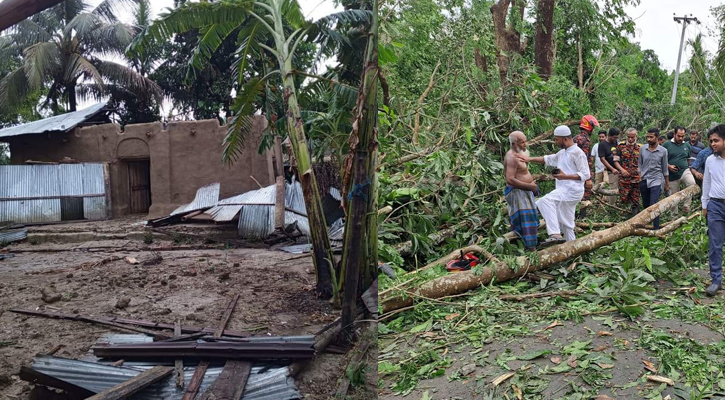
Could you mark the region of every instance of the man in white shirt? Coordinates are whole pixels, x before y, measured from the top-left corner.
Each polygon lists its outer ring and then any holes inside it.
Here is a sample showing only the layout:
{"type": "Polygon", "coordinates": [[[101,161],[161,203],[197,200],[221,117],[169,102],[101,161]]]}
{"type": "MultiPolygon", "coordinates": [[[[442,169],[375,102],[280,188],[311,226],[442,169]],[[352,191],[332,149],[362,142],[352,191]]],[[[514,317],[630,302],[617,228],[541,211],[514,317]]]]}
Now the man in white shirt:
{"type": "Polygon", "coordinates": [[[594,145],[592,149],[590,157],[594,158],[595,174],[595,183],[597,184],[604,181],[604,175],[605,167],[600,158],[598,154],[598,150],[600,143],[606,141],[607,130],[600,130],[598,136],[600,141],[594,145]]]}
{"type": "Polygon", "coordinates": [[[722,251],[725,234],[725,159],[723,159],[725,147],[725,125],[721,124],[712,129],[708,140],[714,153],[706,159],[702,190],[702,213],[706,220],[708,228],[709,246],[709,265],[712,282],[706,290],[707,296],[713,296],[722,288],[722,251]]]}
{"type": "Polygon", "coordinates": [[[585,189],[585,182],[590,179],[591,175],[586,154],[574,143],[570,128],[563,125],[557,127],[554,131],[554,139],[556,144],[561,150],[555,154],[542,157],[527,157],[523,155],[517,155],[522,161],[540,163],[555,168],[552,176],[556,179],[556,189],[540,199],[536,203],[540,213],[546,222],[547,232],[550,237],[541,244],[550,245],[566,241],[571,241],[576,238],[574,231],[576,206],[582,200],[585,189]]]}

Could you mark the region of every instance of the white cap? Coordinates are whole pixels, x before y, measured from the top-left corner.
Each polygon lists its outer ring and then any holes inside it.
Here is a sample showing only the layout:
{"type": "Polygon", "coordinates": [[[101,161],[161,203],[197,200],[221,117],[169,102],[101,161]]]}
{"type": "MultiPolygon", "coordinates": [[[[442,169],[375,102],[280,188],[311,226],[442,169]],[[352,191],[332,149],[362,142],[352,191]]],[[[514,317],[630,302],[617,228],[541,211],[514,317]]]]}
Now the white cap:
{"type": "Polygon", "coordinates": [[[554,132],[554,136],[563,137],[570,136],[572,135],[571,131],[569,127],[564,125],[560,125],[555,128],[554,132]]]}

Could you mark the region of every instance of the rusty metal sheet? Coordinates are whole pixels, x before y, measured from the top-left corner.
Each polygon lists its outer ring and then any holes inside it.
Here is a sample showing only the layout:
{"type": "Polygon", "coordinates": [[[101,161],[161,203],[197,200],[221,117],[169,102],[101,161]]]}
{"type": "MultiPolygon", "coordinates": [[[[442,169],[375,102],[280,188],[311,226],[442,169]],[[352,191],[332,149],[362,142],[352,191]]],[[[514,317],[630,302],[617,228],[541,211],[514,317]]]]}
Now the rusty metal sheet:
{"type": "Polygon", "coordinates": [[[314,357],[314,349],[309,342],[282,341],[278,342],[161,342],[134,344],[124,344],[111,346],[103,345],[97,345],[93,347],[94,355],[98,357],[130,360],[137,359],[192,358],[203,359],[240,359],[253,360],[308,359],[314,357]]]}

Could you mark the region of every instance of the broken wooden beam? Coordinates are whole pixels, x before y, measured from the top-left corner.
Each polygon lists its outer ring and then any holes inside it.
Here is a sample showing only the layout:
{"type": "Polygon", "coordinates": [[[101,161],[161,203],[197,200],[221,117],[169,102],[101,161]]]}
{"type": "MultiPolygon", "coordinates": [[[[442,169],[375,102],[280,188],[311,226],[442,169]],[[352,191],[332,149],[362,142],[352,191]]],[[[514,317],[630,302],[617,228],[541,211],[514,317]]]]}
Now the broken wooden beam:
{"type": "Polygon", "coordinates": [[[168,375],[173,371],[172,367],[156,366],[126,381],[101,392],[88,398],[87,400],[121,400],[139,392],[148,386],[159,381],[168,375]]]}
{"type": "Polygon", "coordinates": [[[186,342],[157,342],[138,344],[110,345],[98,345],[93,347],[93,354],[99,358],[122,359],[128,360],[167,359],[174,359],[178,358],[207,360],[216,359],[271,360],[309,359],[313,357],[314,351],[309,342],[296,342],[292,341],[276,342],[268,342],[212,342],[208,343],[186,342]]]}
{"type": "MultiPolygon", "coordinates": [[[[175,377],[175,383],[178,388],[183,389],[184,385],[183,360],[183,358],[179,358],[174,361],[175,365],[175,371],[174,369],[175,377]]],[[[179,339],[181,336],[181,321],[177,320],[174,325],[174,339],[179,339]]]]}
{"type": "Polygon", "coordinates": [[[393,293],[382,298],[382,309],[384,313],[410,306],[414,303],[414,297],[433,299],[462,293],[490,283],[494,278],[496,282],[503,282],[523,276],[530,272],[548,268],[558,263],[591,251],[629,236],[635,235],[638,228],[648,224],[659,216],[700,192],[700,188],[695,184],[647,208],[629,220],[607,229],[595,232],[572,241],[547,248],[538,252],[534,263],[530,256],[520,256],[515,259],[515,269],[508,262],[502,262],[473,271],[465,271],[446,275],[429,281],[414,289],[412,294],[401,294],[393,293]]]}
{"type": "Polygon", "coordinates": [[[228,360],[218,378],[213,383],[207,391],[203,394],[199,400],[241,400],[249,376],[251,371],[252,364],[246,361],[228,360]]]}
{"type": "MultiPolygon", "coordinates": [[[[194,400],[203,380],[205,374],[210,364],[208,360],[204,360],[199,363],[185,392],[181,400],[194,400]]],[[[232,312],[239,298],[239,293],[232,298],[228,304],[224,314],[218,326],[214,331],[214,338],[218,338],[221,336],[225,329],[232,312]]]]}
{"type": "MultiPolygon", "coordinates": [[[[129,319],[116,317],[105,317],[99,316],[95,317],[91,317],[78,314],[69,314],[18,309],[11,309],[7,311],[15,313],[57,319],[64,319],[76,321],[96,323],[105,322],[111,322],[120,324],[141,326],[156,329],[164,329],[173,330],[175,325],[171,324],[144,320],[129,319]]],[[[183,333],[198,334],[196,333],[213,334],[218,330],[216,328],[189,326],[180,326],[183,333]]],[[[247,337],[252,336],[247,332],[225,329],[222,336],[239,337],[247,337]]]]}
{"type": "Polygon", "coordinates": [[[229,302],[225,311],[222,317],[220,324],[214,332],[214,337],[217,338],[221,337],[227,325],[233,311],[238,301],[240,294],[236,294],[229,302]]]}

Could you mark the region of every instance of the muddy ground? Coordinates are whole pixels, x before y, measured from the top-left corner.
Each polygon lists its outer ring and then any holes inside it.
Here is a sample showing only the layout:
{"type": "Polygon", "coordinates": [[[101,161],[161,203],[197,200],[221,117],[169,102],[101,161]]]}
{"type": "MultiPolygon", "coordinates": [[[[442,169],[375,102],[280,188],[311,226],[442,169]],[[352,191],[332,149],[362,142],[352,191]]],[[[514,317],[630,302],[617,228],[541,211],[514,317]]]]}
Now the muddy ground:
{"type": "MultiPolygon", "coordinates": [[[[13,308],[102,316],[114,316],[170,323],[179,320],[188,325],[216,327],[230,299],[238,292],[241,296],[226,328],[250,332],[254,335],[311,335],[340,315],[329,303],[316,298],[314,290],[315,279],[311,258],[270,250],[260,243],[231,248],[225,244],[186,238],[182,236],[145,233],[138,217],[119,220],[30,227],[28,240],[6,246],[12,249],[30,252],[16,252],[16,256],[0,262],[0,399],[28,399],[32,386],[18,378],[20,366],[29,365],[34,354],[48,352],[59,344],[64,346],[55,354],[61,357],[80,358],[108,328],[80,322],[32,317],[9,312],[13,308]],[[49,304],[41,299],[43,287],[62,296],[60,300],[49,304]],[[122,309],[115,307],[121,298],[131,299],[129,305],[122,309]],[[202,249],[187,249],[194,246],[213,247],[202,249]],[[142,264],[155,258],[157,262],[147,265],[142,264]],[[139,264],[130,263],[127,257],[134,258],[139,264]]],[[[299,375],[298,386],[307,399],[328,399],[336,388],[338,378],[343,374],[349,355],[324,353],[299,375]]],[[[219,238],[233,237],[233,230],[210,226],[187,225],[171,227],[175,231],[219,238]]],[[[368,391],[376,392],[377,380],[369,375],[368,391]]]]}

